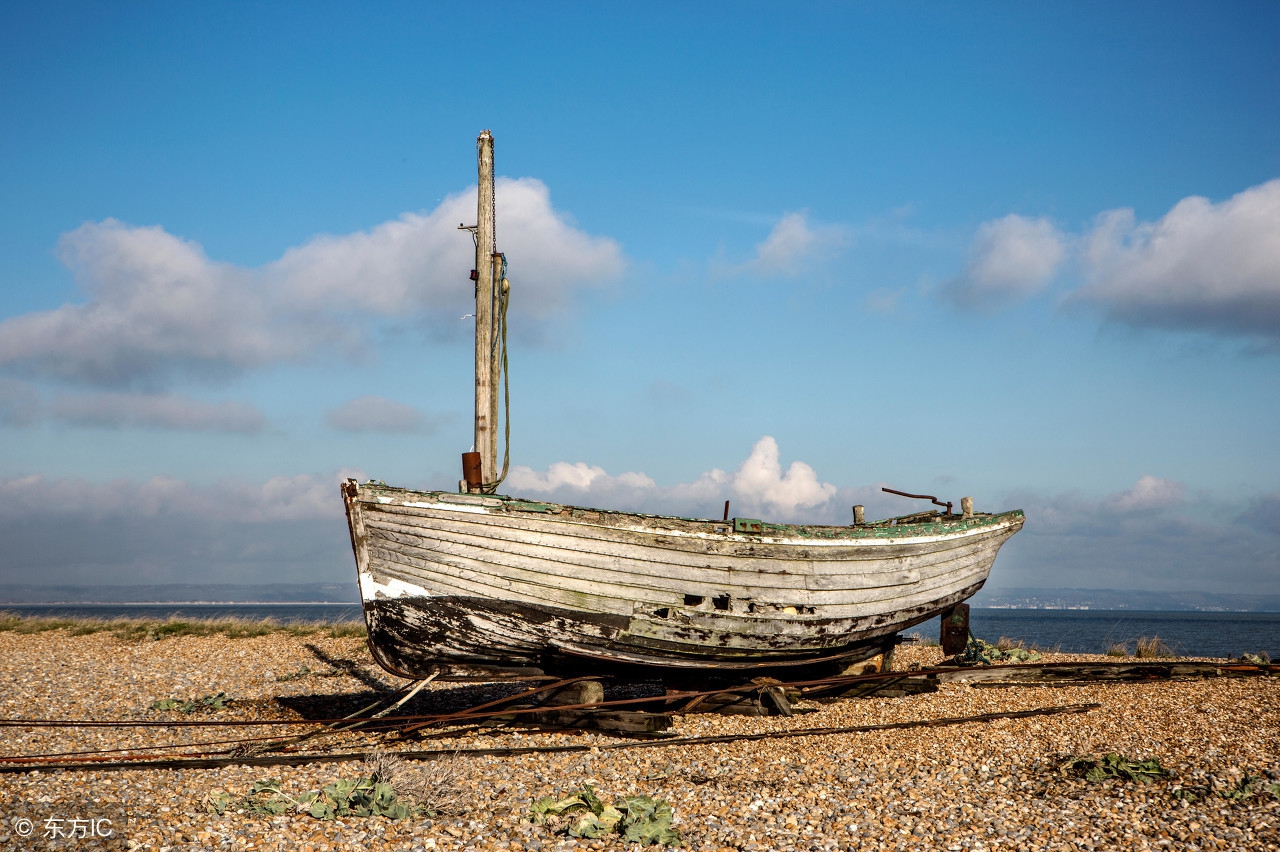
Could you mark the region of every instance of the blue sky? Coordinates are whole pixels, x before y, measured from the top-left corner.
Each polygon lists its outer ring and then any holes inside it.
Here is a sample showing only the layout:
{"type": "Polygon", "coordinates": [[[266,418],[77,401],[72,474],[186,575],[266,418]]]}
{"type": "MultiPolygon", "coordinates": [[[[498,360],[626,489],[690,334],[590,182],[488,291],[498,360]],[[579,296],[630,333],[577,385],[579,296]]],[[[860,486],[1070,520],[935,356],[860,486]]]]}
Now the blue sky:
{"type": "Polygon", "coordinates": [[[1274,4],[705,4],[430,5],[7,5],[0,12],[0,523],[13,546],[0,560],[0,582],[137,582],[347,579],[351,569],[335,481],[350,471],[413,487],[451,487],[470,442],[469,241],[455,225],[474,222],[474,136],[492,128],[500,183],[498,233],[512,279],[512,493],[608,506],[712,515],[726,498],[765,517],[846,523],[853,501],[882,516],[913,510],[878,486],[976,498],[979,509],[1025,508],[1029,523],[998,560],[991,585],[1280,591],[1280,401],[1280,11],[1274,4]]]}

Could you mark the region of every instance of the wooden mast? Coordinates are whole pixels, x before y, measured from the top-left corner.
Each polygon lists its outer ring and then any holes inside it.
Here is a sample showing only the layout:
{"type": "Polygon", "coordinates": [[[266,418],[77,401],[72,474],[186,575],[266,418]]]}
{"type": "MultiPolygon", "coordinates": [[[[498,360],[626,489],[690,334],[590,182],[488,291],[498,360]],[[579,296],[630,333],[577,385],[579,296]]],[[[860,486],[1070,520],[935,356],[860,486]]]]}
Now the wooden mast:
{"type": "MultiPolygon", "coordinates": [[[[493,137],[488,129],[481,132],[477,140],[478,158],[478,190],[476,248],[475,377],[475,451],[480,453],[481,482],[492,482],[496,477],[496,450],[497,444],[493,366],[493,315],[495,230],[493,137]]],[[[481,490],[472,486],[473,491],[481,490]]]]}

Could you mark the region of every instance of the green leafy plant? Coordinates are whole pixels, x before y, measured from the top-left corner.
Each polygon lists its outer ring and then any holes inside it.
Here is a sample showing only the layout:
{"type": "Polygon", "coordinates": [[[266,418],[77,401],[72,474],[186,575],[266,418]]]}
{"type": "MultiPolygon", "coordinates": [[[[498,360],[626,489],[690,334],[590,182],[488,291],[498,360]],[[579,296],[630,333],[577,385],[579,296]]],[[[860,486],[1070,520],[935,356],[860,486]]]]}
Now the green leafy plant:
{"type": "Polygon", "coordinates": [[[174,698],[163,699],[152,703],[150,709],[160,711],[175,711],[183,713],[193,713],[199,711],[221,710],[225,708],[229,700],[224,692],[220,692],[215,695],[205,695],[200,698],[186,701],[174,698]]]}
{"type": "Polygon", "coordinates": [[[295,798],[284,793],[276,780],[257,781],[245,796],[237,798],[225,792],[213,793],[206,797],[206,811],[220,815],[230,812],[260,815],[280,815],[291,811],[308,814],[317,819],[331,820],[341,817],[360,817],[381,816],[395,821],[414,815],[414,809],[400,801],[389,783],[376,780],[372,775],[354,779],[340,778],[322,788],[295,798]]]}
{"type": "Polygon", "coordinates": [[[1270,655],[1264,650],[1257,654],[1244,653],[1238,658],[1238,662],[1245,664],[1252,665],[1263,666],[1270,665],[1272,661],[1270,655]]]}
{"type": "Polygon", "coordinates": [[[295,672],[278,675],[276,678],[277,682],[285,682],[302,679],[311,674],[311,671],[308,666],[304,664],[295,672]]]}
{"type": "Polygon", "coordinates": [[[1216,796],[1234,802],[1241,802],[1248,799],[1267,795],[1280,800],[1280,782],[1273,782],[1262,776],[1246,773],[1234,787],[1228,788],[1224,786],[1220,789],[1216,780],[1211,776],[1206,784],[1178,787],[1173,790],[1173,795],[1177,798],[1193,802],[1216,796]]]}
{"type": "Polygon", "coordinates": [[[205,805],[207,811],[220,815],[228,812],[255,815],[279,815],[287,812],[295,807],[295,802],[282,794],[278,782],[271,780],[255,782],[248,793],[240,797],[235,797],[224,791],[209,794],[206,798],[205,805]]]}
{"type": "Polygon", "coordinates": [[[532,822],[545,826],[554,833],[562,833],[574,837],[592,839],[619,833],[627,841],[646,845],[678,846],[681,842],[681,835],[672,827],[673,815],[672,808],[666,801],[646,796],[636,796],[619,799],[609,804],[598,798],[592,785],[587,784],[576,792],[560,798],[549,796],[533,801],[530,810],[532,822]]]}
{"type": "Polygon", "coordinates": [[[1035,662],[1041,659],[1040,654],[1035,651],[1029,651],[1019,645],[1014,645],[1012,640],[1002,637],[999,643],[1009,646],[1003,649],[997,645],[993,645],[971,635],[961,658],[962,662],[979,665],[990,665],[998,663],[1019,662],[1035,662]]]}
{"type": "Polygon", "coordinates": [[[1171,774],[1168,770],[1164,769],[1156,758],[1138,761],[1116,753],[1109,753],[1102,756],[1092,755],[1068,759],[1061,765],[1063,773],[1083,777],[1089,781],[1124,780],[1148,783],[1171,774]]]}
{"type": "Polygon", "coordinates": [[[1280,783],[1269,783],[1265,777],[1246,773],[1238,783],[1236,787],[1220,793],[1221,797],[1234,801],[1238,801],[1255,796],[1259,796],[1265,793],[1280,799],[1280,783]]]}
{"type": "Polygon", "coordinates": [[[300,668],[293,672],[286,673],[276,676],[276,682],[287,682],[304,679],[310,677],[329,678],[342,676],[344,672],[332,668],[322,671],[314,671],[304,664],[300,668]]]}

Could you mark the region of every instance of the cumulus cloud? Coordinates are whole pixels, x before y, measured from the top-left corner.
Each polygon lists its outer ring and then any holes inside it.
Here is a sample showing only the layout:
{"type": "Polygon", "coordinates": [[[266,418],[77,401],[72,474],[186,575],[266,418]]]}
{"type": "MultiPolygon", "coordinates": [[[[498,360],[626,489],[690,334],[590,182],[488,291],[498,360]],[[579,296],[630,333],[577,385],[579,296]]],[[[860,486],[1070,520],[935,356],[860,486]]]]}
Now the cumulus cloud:
{"type": "Polygon", "coordinates": [[[735,475],[733,481],[735,492],[753,498],[783,514],[789,514],[802,507],[810,507],[826,502],[836,494],[835,485],[820,482],[813,468],[801,461],[793,461],[784,475],[779,459],[779,448],[774,438],[767,435],[758,441],[735,475]]]}
{"type": "MultiPolygon", "coordinates": [[[[456,322],[473,297],[468,273],[474,262],[473,243],[456,225],[475,219],[474,189],[448,197],[434,211],[406,214],[363,233],[320,237],[287,251],[276,261],[254,270],[211,260],[198,243],[169,234],[160,227],[135,227],[113,220],[87,224],[61,237],[60,258],[73,270],[86,300],[0,321],[0,367],[33,375],[98,385],[163,384],[179,373],[223,379],[267,364],[301,359],[324,347],[358,351],[373,323],[388,319],[456,322]]],[[[575,290],[617,277],[625,263],[617,242],[581,231],[551,205],[548,188],[537,179],[498,180],[499,240],[511,263],[512,313],[534,323],[563,308],[575,290]]]]}
{"type": "Polygon", "coordinates": [[[190,431],[257,433],[265,427],[266,419],[257,406],[231,401],[210,402],[171,394],[112,393],[65,394],[54,397],[48,408],[51,418],[73,426],[93,428],[133,428],[190,431]]]}
{"type": "Polygon", "coordinates": [[[963,273],[945,284],[941,291],[945,297],[962,308],[980,311],[996,310],[1023,300],[1043,290],[1065,258],[1067,239],[1052,222],[1044,218],[1030,218],[1011,214],[1002,218],[982,224],[970,249],[969,260],[963,273]]]}
{"type": "Polygon", "coordinates": [[[725,276],[745,274],[763,277],[800,275],[814,262],[835,254],[848,243],[847,229],[832,225],[816,226],[810,223],[807,213],[802,211],[785,214],[764,240],[756,245],[754,255],[750,260],[737,265],[716,264],[715,271],[720,275],[725,276]]]}
{"type": "Polygon", "coordinates": [[[1139,512],[1165,508],[1178,505],[1183,501],[1185,488],[1182,483],[1149,475],[1142,475],[1132,488],[1110,496],[1106,501],[1107,506],[1119,512],[1139,512]]]}
{"type": "Polygon", "coordinates": [[[779,457],[779,448],[774,438],[765,435],[755,444],[746,460],[732,474],[716,468],[705,472],[692,481],[662,488],[644,473],[628,472],[612,477],[602,468],[584,463],[556,462],[540,473],[522,465],[512,469],[505,486],[513,493],[527,492],[563,502],[588,502],[600,506],[707,516],[719,501],[730,499],[741,514],[755,513],[775,520],[797,520],[803,517],[813,521],[833,513],[838,489],[833,484],[820,482],[813,468],[801,461],[793,461],[784,472],[779,457]]]}
{"type": "Polygon", "coordinates": [[[1238,336],[1259,336],[1280,342],[1280,183],[1279,179],[1250,188],[1217,205],[1198,195],[1183,199],[1157,222],[1138,222],[1132,209],[1117,209],[1101,214],[1083,241],[1082,262],[1089,282],[1069,296],[1068,302],[1093,304],[1102,308],[1111,319],[1134,326],[1197,331],[1238,336]]]}
{"type": "Polygon", "coordinates": [[[566,491],[574,491],[585,494],[589,492],[600,493],[607,490],[628,489],[653,489],[657,487],[654,481],[643,473],[626,472],[614,477],[609,476],[601,467],[588,465],[582,462],[573,463],[555,462],[546,471],[538,472],[523,466],[514,467],[508,477],[508,484],[514,489],[547,493],[566,491]]]}
{"type": "Polygon", "coordinates": [[[349,401],[327,413],[325,418],[328,425],[341,431],[354,432],[410,433],[430,433],[438,426],[438,420],[410,405],[376,395],[367,395],[349,401]]]}
{"type": "MultiPolygon", "coordinates": [[[[468,274],[474,263],[473,242],[456,228],[459,224],[474,224],[476,212],[474,187],[446,198],[436,209],[427,213],[407,213],[370,231],[340,236],[323,236],[291,249],[264,270],[267,277],[278,282],[287,303],[321,311],[339,307],[386,316],[423,311],[444,311],[448,317],[475,304],[468,274]]],[[[567,216],[553,208],[548,187],[539,180],[498,178],[496,189],[498,246],[507,255],[514,294],[510,311],[520,315],[542,318],[561,309],[573,289],[610,280],[620,274],[626,264],[619,245],[610,238],[592,236],[574,227],[567,216]]]]}
{"type": "Polygon", "coordinates": [[[321,343],[327,331],[312,324],[296,323],[269,303],[268,290],[258,285],[251,271],[210,261],[198,244],[172,236],[158,227],[130,227],[111,219],[85,225],[61,237],[58,254],[75,273],[88,301],[0,321],[0,367],[17,367],[33,374],[100,384],[120,384],[174,370],[226,375],[256,365],[291,357],[321,343]]]}

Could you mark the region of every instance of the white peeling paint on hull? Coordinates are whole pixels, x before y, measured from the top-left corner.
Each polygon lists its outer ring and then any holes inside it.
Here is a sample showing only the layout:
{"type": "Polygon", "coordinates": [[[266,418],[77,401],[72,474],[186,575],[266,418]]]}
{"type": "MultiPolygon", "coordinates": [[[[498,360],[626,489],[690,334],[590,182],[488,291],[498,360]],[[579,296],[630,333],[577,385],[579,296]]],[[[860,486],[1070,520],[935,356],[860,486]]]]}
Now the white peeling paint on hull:
{"type": "Polygon", "coordinates": [[[972,595],[985,581],[999,547],[1023,525],[1022,512],[896,526],[796,527],[768,524],[760,535],[735,534],[724,522],[615,513],[503,498],[405,490],[348,481],[343,488],[372,649],[382,665],[399,674],[417,678],[443,665],[535,669],[561,658],[680,667],[777,666],[845,654],[850,658],[877,654],[886,639],[972,595]]]}

